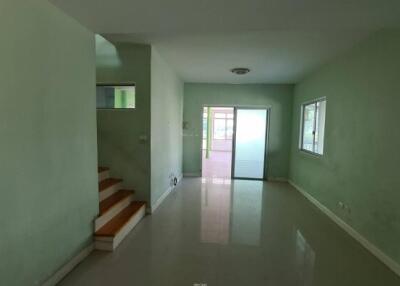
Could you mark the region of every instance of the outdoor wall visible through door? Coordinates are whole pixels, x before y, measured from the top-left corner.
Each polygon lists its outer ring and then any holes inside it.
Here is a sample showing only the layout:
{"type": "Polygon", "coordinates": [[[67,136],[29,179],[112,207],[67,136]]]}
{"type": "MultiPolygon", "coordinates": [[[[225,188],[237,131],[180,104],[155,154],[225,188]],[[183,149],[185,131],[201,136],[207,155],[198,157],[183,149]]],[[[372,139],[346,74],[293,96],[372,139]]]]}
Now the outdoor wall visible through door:
{"type": "Polygon", "coordinates": [[[231,178],[232,148],[234,113],[234,108],[230,107],[204,107],[203,112],[203,127],[202,160],[202,177],[231,178]]]}

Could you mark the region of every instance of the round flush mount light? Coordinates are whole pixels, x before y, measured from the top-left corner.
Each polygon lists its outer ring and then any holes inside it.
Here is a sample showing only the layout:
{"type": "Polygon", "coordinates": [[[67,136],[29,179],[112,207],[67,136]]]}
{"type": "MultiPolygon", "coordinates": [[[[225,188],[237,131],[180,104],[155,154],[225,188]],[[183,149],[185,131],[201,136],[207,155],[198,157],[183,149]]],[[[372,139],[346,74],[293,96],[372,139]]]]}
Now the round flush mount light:
{"type": "Polygon", "coordinates": [[[250,72],[250,69],[249,68],[245,68],[241,67],[239,68],[235,68],[231,69],[231,72],[237,75],[244,75],[250,72]]]}

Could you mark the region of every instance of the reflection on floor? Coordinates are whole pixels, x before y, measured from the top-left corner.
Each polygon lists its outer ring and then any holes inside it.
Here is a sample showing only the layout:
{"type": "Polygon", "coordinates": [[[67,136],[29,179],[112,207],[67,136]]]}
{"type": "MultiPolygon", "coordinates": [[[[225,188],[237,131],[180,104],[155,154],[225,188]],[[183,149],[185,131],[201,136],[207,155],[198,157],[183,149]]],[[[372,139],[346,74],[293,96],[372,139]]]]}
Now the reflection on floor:
{"type": "MultiPolygon", "coordinates": [[[[231,183],[230,179],[217,178],[213,178],[212,181],[216,186],[220,186],[211,191],[207,186],[207,184],[202,184],[201,189],[201,241],[207,243],[216,243],[227,244],[229,241],[231,197],[231,193],[229,187],[231,183]],[[223,185],[228,186],[228,188],[223,186],[223,185]]],[[[204,183],[207,179],[203,178],[202,180],[204,183]]]]}
{"type": "Polygon", "coordinates": [[[202,178],[202,193],[201,216],[201,238],[203,242],[208,242],[226,244],[230,242],[237,242],[244,245],[251,245],[258,246],[260,242],[261,222],[261,210],[263,182],[259,181],[235,181],[231,189],[231,179],[211,178],[213,179],[202,178]],[[213,186],[211,189],[207,181],[211,180],[213,186]]]}
{"type": "Polygon", "coordinates": [[[95,252],[62,281],[60,285],[67,286],[107,285],[180,286],[204,285],[233,286],[239,285],[264,286],[373,286],[380,285],[389,286],[400,285],[400,279],[354,240],[322,214],[290,186],[285,183],[268,183],[256,181],[234,181],[218,178],[185,179],[152,216],[145,217],[114,253],[95,252]]]}
{"type": "Polygon", "coordinates": [[[205,158],[205,151],[203,151],[202,168],[202,176],[210,178],[231,178],[231,160],[232,152],[228,151],[210,151],[210,154],[209,158],[205,158]]]}

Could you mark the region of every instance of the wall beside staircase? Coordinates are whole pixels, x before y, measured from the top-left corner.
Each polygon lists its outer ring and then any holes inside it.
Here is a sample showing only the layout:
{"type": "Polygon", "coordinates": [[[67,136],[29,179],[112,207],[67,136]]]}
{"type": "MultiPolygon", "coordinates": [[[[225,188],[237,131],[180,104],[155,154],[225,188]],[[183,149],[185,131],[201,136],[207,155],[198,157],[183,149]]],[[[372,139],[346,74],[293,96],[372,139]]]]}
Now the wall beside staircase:
{"type": "Polygon", "coordinates": [[[1,184],[0,215],[1,236],[0,241],[0,285],[39,285],[77,254],[92,241],[94,219],[98,212],[98,198],[96,140],[95,79],[94,35],[46,1],[1,0],[0,5],[0,32],[3,36],[0,51],[0,163],[1,184]]]}
{"type": "Polygon", "coordinates": [[[132,82],[136,83],[136,108],[125,110],[97,110],[98,150],[99,165],[111,167],[113,177],[123,178],[125,187],[135,189],[135,198],[139,200],[150,201],[150,67],[151,47],[147,45],[141,45],[126,43],[113,44],[100,36],[96,36],[96,67],[98,83],[109,83],[132,82]],[[142,136],[148,137],[145,141],[138,140],[142,136]]]}
{"type": "Polygon", "coordinates": [[[167,62],[163,59],[153,46],[151,58],[151,209],[157,206],[163,196],[171,187],[171,180],[174,177],[181,177],[182,173],[182,127],[183,105],[183,82],[170,67],[167,62]]]}

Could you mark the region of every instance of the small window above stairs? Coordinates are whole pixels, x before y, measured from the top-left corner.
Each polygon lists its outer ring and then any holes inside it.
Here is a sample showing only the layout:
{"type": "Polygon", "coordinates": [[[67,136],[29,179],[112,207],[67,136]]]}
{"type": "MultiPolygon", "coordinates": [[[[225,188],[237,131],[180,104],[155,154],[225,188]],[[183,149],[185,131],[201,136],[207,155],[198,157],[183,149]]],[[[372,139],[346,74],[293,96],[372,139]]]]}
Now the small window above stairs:
{"type": "Polygon", "coordinates": [[[103,167],[98,167],[99,187],[99,215],[95,222],[95,249],[113,251],[145,215],[146,202],[134,201],[134,190],[127,190],[122,188],[122,179],[111,178],[109,168],[103,167]]]}

